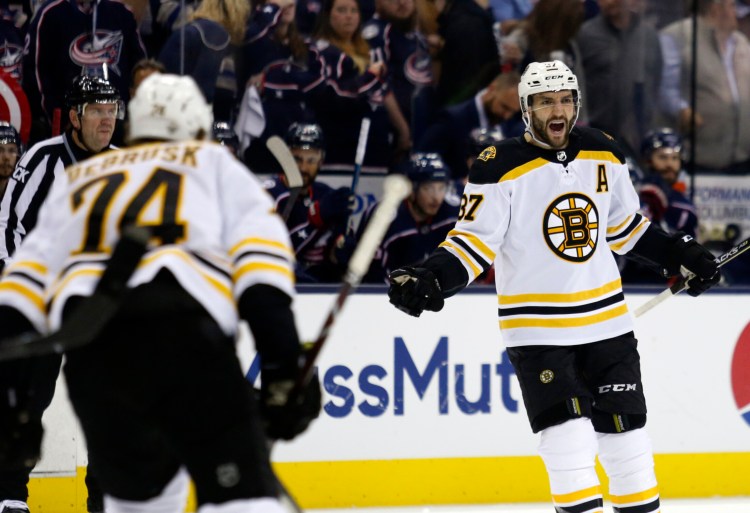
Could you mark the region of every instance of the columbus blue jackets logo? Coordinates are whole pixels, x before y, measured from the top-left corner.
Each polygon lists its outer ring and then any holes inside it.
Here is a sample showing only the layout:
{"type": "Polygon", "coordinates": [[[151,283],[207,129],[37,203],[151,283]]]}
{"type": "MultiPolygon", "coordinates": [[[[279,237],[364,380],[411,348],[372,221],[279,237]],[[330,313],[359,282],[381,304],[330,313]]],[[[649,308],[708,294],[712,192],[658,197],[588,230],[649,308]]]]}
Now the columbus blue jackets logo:
{"type": "Polygon", "coordinates": [[[750,322],[741,333],[733,354],[731,372],[731,382],[735,400],[739,413],[746,423],[750,426],[750,375],[747,371],[750,367],[750,322]]]}
{"type": "Polygon", "coordinates": [[[598,212],[594,203],[591,199],[580,193],[570,193],[556,198],[547,209],[544,216],[543,225],[544,237],[550,249],[559,257],[565,260],[578,263],[584,262],[592,256],[596,248],[598,236],[598,212]]]}
{"type": "Polygon", "coordinates": [[[94,35],[90,33],[80,35],[71,42],[69,49],[69,54],[72,61],[83,68],[83,72],[96,75],[101,74],[102,64],[107,64],[109,69],[121,76],[121,73],[118,66],[123,44],[123,35],[121,31],[112,31],[100,29],[96,31],[94,35]]]}
{"type": "Polygon", "coordinates": [[[6,40],[4,44],[0,48],[0,67],[8,74],[21,83],[22,77],[22,63],[23,49],[21,46],[10,43],[6,40]]]}
{"type": "Polygon", "coordinates": [[[428,85],[432,83],[432,66],[429,54],[425,54],[414,52],[405,60],[403,68],[404,74],[409,82],[415,85],[428,85]]]}

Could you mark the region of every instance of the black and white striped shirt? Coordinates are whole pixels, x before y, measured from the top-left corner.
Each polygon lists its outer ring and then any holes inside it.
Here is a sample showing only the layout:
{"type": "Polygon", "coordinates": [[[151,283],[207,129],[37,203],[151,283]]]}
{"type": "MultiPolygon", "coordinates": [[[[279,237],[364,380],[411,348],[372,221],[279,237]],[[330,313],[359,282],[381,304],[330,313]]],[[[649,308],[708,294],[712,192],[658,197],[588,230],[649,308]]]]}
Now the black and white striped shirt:
{"type": "Polygon", "coordinates": [[[46,199],[56,179],[62,175],[66,167],[94,155],[78,147],[72,140],[71,132],[69,131],[61,135],[44,140],[31,147],[18,162],[0,203],[0,258],[3,268],[23,239],[36,226],[39,210],[46,199]]]}

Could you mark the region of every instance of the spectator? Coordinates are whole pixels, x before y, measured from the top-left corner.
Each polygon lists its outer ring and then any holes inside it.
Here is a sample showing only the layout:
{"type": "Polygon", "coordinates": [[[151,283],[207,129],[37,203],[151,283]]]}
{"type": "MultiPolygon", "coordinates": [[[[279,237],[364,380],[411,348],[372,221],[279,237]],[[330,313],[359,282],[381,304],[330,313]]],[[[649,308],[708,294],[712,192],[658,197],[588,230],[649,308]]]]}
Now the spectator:
{"type": "MultiPolygon", "coordinates": [[[[685,183],[681,180],[683,143],[681,137],[668,127],[648,133],[641,144],[641,154],[645,175],[641,183],[635,184],[641,203],[641,211],[653,224],[657,224],[668,233],[683,232],[693,237],[697,235],[698,220],[695,206],[685,195],[685,183]]],[[[650,268],[635,260],[621,258],[620,265],[623,281],[630,283],[666,283],[666,279],[660,275],[660,269],[650,268]]]]}
{"type": "Polygon", "coordinates": [[[13,172],[16,164],[20,156],[23,152],[23,146],[19,134],[13,125],[6,121],[0,121],[0,199],[1,199],[13,172]]]}
{"type": "Polygon", "coordinates": [[[285,220],[290,233],[297,261],[297,282],[340,282],[342,270],[332,258],[333,245],[346,229],[346,224],[349,218],[352,192],[346,187],[336,189],[315,180],[325,157],[325,143],[323,133],[319,125],[314,124],[294,123],[289,129],[285,138],[298,166],[303,179],[303,186],[296,196],[287,186],[285,178],[281,175],[269,181],[266,186],[274,198],[277,212],[284,213],[289,209],[285,220]],[[290,200],[294,201],[292,207],[287,206],[290,200]]]}
{"type": "Polygon", "coordinates": [[[489,0],[489,5],[491,9],[494,20],[499,26],[500,35],[506,35],[516,28],[518,24],[528,16],[532,9],[533,3],[529,0],[489,0]]]}
{"type": "Polygon", "coordinates": [[[361,34],[362,25],[358,0],[326,0],[315,34],[315,46],[323,59],[326,79],[326,87],[322,95],[316,98],[315,108],[318,121],[326,135],[326,159],[323,170],[329,172],[353,172],[354,160],[362,119],[368,117],[371,123],[364,160],[363,171],[373,173],[385,173],[391,161],[391,151],[388,136],[390,129],[387,112],[384,103],[388,91],[385,80],[386,66],[381,62],[371,63],[368,44],[361,34]]]}
{"type": "MultiPolygon", "coordinates": [[[[699,14],[697,22],[697,75],[695,125],[695,163],[698,171],[738,174],[750,174],[750,44],[745,36],[737,30],[737,20],[733,0],[698,0],[699,14]]],[[[661,99],[663,109],[676,123],[682,133],[688,133],[692,111],[689,104],[692,57],[692,20],[688,18],[667,26],[660,34],[665,61],[662,80],[661,99]]]]}
{"type": "Polygon", "coordinates": [[[149,54],[157,55],[171,34],[187,24],[192,18],[193,14],[200,3],[200,0],[149,0],[149,4],[151,16],[151,33],[149,39],[149,54]]]}
{"type": "Polygon", "coordinates": [[[688,9],[691,4],[682,0],[658,0],[656,1],[646,1],[644,17],[646,22],[658,29],[660,29],[669,24],[680,19],[689,14],[688,9]]]}
{"type": "Polygon", "coordinates": [[[161,51],[159,59],[169,73],[189,75],[195,80],[207,100],[213,107],[214,120],[231,122],[238,99],[238,81],[234,53],[241,43],[244,35],[250,10],[247,0],[203,0],[193,14],[190,22],[184,29],[184,49],[182,45],[180,31],[173,32],[161,51]]]}
{"type": "Polygon", "coordinates": [[[589,124],[608,133],[625,146],[626,154],[637,155],[643,135],[651,128],[658,97],[659,78],[662,66],[661,53],[653,50],[659,46],[657,31],[644,23],[637,11],[631,10],[631,0],[597,0],[601,11],[597,16],[585,22],[578,33],[577,42],[581,52],[583,73],[586,82],[589,124]]]}
{"type": "MultiPolygon", "coordinates": [[[[430,255],[446,237],[457,221],[458,204],[446,200],[450,171],[439,156],[433,153],[414,153],[408,165],[407,175],[413,186],[410,196],[401,204],[393,221],[387,231],[366,276],[363,281],[374,283],[385,283],[390,272],[403,266],[418,265],[430,255]]],[[[377,205],[373,204],[364,213],[357,234],[360,238],[377,205]]]]}
{"type": "Polygon", "coordinates": [[[371,61],[376,62],[385,62],[388,82],[396,101],[392,104],[386,103],[392,123],[402,128],[397,131],[397,152],[408,154],[413,140],[418,140],[424,130],[424,126],[431,114],[433,98],[432,64],[427,41],[417,29],[417,12],[415,0],[375,0],[376,12],[372,19],[366,23],[363,29],[363,36],[368,42],[371,48],[371,61]]]}
{"type": "Polygon", "coordinates": [[[437,104],[443,106],[455,104],[470,98],[478,91],[487,86],[500,71],[498,45],[493,32],[493,16],[473,0],[434,0],[438,13],[439,50],[437,57],[440,63],[440,72],[437,78],[437,104]]]}
{"type": "Polygon", "coordinates": [[[244,159],[250,168],[258,172],[276,174],[283,172],[266,147],[266,140],[274,135],[283,137],[291,124],[295,122],[311,123],[315,121],[315,114],[311,105],[313,96],[324,88],[323,65],[317,51],[298,31],[294,16],[295,0],[269,0],[258,4],[249,23],[242,49],[242,74],[239,82],[246,86],[254,86],[259,93],[265,118],[265,127],[257,138],[253,139],[244,154],[244,159]]]}
{"type": "MultiPolygon", "coordinates": [[[[579,0],[539,0],[527,18],[520,23],[502,42],[502,61],[505,69],[506,64],[521,72],[532,62],[538,61],[559,60],[563,62],[575,73],[581,70],[581,56],[575,38],[584,20],[583,3],[579,0]]],[[[585,90],[581,94],[585,98],[585,90]]]]}
{"type": "Polygon", "coordinates": [[[67,114],[64,98],[65,90],[59,84],[69,84],[79,75],[99,76],[109,81],[117,90],[123,102],[128,103],[131,71],[135,63],[145,57],[145,50],[139,34],[133,14],[123,3],[113,0],[100,0],[96,2],[87,2],[76,0],[63,0],[46,3],[38,10],[29,27],[28,44],[24,58],[24,86],[35,118],[42,117],[42,121],[36,120],[32,142],[38,141],[45,128],[40,123],[51,127],[54,134],[60,133],[67,121],[67,114]]]}
{"type": "Polygon", "coordinates": [[[20,84],[23,82],[23,59],[24,41],[25,33],[19,26],[16,21],[16,13],[19,11],[12,11],[9,7],[8,0],[1,0],[0,5],[0,68],[7,74],[12,77],[20,84]]]}
{"type": "Polygon", "coordinates": [[[508,130],[508,135],[515,135],[516,129],[512,120],[519,113],[518,90],[519,75],[515,71],[498,75],[488,87],[478,93],[471,99],[443,109],[437,114],[435,122],[428,127],[425,134],[416,146],[419,151],[440,153],[448,168],[452,170],[453,178],[462,179],[468,174],[469,169],[466,165],[466,156],[469,152],[469,135],[473,129],[498,127],[502,122],[508,130]]]}
{"type": "MultiPolygon", "coordinates": [[[[40,142],[31,147],[19,161],[0,203],[0,255],[3,267],[7,265],[22,240],[35,229],[42,204],[46,201],[55,184],[65,180],[65,168],[98,153],[112,148],[110,142],[114,132],[115,120],[122,108],[119,92],[110,82],[102,78],[83,75],[75,79],[66,92],[65,101],[69,126],[62,135],[40,142]]],[[[52,401],[62,358],[60,354],[25,360],[15,368],[20,379],[30,381],[33,399],[29,407],[34,419],[41,419],[42,414],[52,401]]],[[[0,501],[11,500],[19,512],[28,511],[26,503],[28,495],[27,483],[34,463],[19,462],[0,475],[0,501]]],[[[94,472],[89,465],[86,482],[89,493],[87,504],[89,513],[103,511],[103,497],[93,477],[94,472]]]]}
{"type": "Polygon", "coordinates": [[[131,82],[130,93],[132,98],[137,88],[144,79],[153,73],[164,73],[166,70],[162,63],[154,59],[148,58],[144,58],[137,62],[134,66],[131,73],[131,82]]]}

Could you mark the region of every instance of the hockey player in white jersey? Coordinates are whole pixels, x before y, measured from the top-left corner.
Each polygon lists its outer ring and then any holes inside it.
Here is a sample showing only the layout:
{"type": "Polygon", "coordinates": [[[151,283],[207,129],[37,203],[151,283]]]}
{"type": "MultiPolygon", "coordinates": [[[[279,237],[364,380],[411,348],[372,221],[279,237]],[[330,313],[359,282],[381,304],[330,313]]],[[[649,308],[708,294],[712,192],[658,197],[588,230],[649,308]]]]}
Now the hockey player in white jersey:
{"type": "Polygon", "coordinates": [[[418,317],[424,310],[439,311],[446,298],[458,292],[495,263],[500,331],[518,377],[532,430],[541,433],[539,449],[549,476],[553,503],[558,513],[602,513],[602,494],[594,466],[597,453],[610,481],[609,492],[616,513],[654,513],[660,510],[651,444],[645,430],[646,405],[641,382],[638,351],[613,252],[637,257],[667,275],[677,275],[682,265],[697,276],[689,282],[688,294],[699,294],[720,280],[712,255],[688,235],[669,235],[638,213],[639,199],[630,181],[624,155],[615,141],[597,129],[574,127],[581,100],[576,76],[560,61],[529,64],[520,80],[519,97],[527,130],[522,137],[505,140],[483,150],[471,170],[457,224],[437,250],[419,267],[407,267],[391,272],[390,301],[405,312],[418,317]]]}
{"type": "MultiPolygon", "coordinates": [[[[184,511],[189,475],[195,484],[199,513],[281,513],[265,438],[290,439],[303,431],[320,412],[320,390],[317,378],[291,403],[287,397],[300,366],[301,352],[291,306],[294,293],[293,254],[286,228],[257,179],[221,146],[201,139],[211,136],[211,111],[191,77],[155,74],[142,83],[129,106],[129,148],[111,151],[67,168],[67,186],[54,188],[36,228],[22,244],[0,283],[0,322],[17,330],[58,328],[85,296],[92,294],[109,254],[126,226],[134,224],[151,228],[150,247],[128,284],[130,288],[119,312],[92,343],[67,353],[65,372],[70,398],[85,435],[90,460],[95,464],[109,513],[154,512],[175,513],[184,511]],[[261,358],[262,389],[258,406],[238,364],[233,341],[240,317],[249,323],[261,358]]],[[[15,390],[15,411],[23,406],[23,390],[15,390]]]]}

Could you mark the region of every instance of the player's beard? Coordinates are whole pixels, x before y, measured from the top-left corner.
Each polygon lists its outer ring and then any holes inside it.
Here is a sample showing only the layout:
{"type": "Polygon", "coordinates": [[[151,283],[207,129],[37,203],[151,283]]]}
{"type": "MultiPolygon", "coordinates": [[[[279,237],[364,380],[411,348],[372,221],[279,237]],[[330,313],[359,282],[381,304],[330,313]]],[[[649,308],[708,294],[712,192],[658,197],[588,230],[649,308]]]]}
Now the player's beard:
{"type": "Polygon", "coordinates": [[[566,147],[568,143],[570,130],[573,122],[574,117],[568,118],[560,117],[562,118],[555,118],[554,121],[560,121],[566,123],[563,131],[565,135],[562,142],[558,144],[552,142],[547,133],[547,127],[551,120],[545,120],[543,121],[532,115],[531,117],[532,127],[534,135],[537,139],[555,149],[561,149],[566,147]]]}

